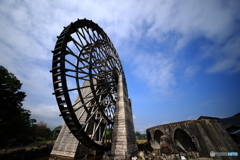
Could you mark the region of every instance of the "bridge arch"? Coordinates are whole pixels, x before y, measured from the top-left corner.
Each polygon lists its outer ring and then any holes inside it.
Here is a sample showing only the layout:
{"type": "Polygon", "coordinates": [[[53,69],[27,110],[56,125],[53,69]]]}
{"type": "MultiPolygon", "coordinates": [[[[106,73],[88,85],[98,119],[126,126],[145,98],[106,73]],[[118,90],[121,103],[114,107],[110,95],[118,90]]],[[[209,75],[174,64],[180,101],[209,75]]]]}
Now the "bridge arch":
{"type": "Polygon", "coordinates": [[[174,143],[185,150],[186,151],[197,151],[197,148],[194,143],[192,139],[189,135],[184,129],[178,128],[177,128],[174,133],[174,143]]]}
{"type": "Polygon", "coordinates": [[[151,145],[152,147],[152,148],[156,149],[160,149],[160,138],[163,134],[164,135],[162,131],[158,129],[154,131],[154,134],[151,145]]]}
{"type": "Polygon", "coordinates": [[[147,130],[147,140],[149,143],[152,139],[151,134],[149,131],[149,130],[147,130]]]}

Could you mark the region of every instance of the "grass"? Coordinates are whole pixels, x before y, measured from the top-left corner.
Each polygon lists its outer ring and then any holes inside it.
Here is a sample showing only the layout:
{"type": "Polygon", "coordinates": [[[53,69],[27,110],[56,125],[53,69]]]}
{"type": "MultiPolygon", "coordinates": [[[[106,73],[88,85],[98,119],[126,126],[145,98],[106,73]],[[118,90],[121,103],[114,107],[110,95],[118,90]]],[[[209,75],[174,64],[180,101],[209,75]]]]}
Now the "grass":
{"type": "Polygon", "coordinates": [[[147,142],[147,139],[139,139],[137,140],[136,140],[138,144],[143,144],[143,143],[147,142]]]}
{"type": "Polygon", "coordinates": [[[211,158],[202,158],[198,159],[200,158],[196,159],[191,159],[191,158],[188,160],[214,160],[211,158]]]}
{"type": "MultiPolygon", "coordinates": [[[[49,143],[53,142],[50,140],[48,141],[40,141],[30,144],[24,146],[12,147],[8,148],[7,151],[8,152],[14,151],[15,150],[24,149],[29,150],[33,148],[38,148],[36,147],[49,143]]],[[[1,148],[0,153],[5,153],[6,149],[2,149],[1,148]]]]}
{"type": "Polygon", "coordinates": [[[53,141],[51,140],[47,141],[39,141],[32,144],[32,146],[36,146],[43,145],[49,143],[51,143],[53,141]]]}
{"type": "MultiPolygon", "coordinates": [[[[139,139],[137,140],[136,140],[138,144],[142,144],[148,141],[146,140],[148,139],[139,139]]],[[[105,144],[107,142],[111,143],[111,140],[107,140],[109,141],[105,141],[105,144]]]]}

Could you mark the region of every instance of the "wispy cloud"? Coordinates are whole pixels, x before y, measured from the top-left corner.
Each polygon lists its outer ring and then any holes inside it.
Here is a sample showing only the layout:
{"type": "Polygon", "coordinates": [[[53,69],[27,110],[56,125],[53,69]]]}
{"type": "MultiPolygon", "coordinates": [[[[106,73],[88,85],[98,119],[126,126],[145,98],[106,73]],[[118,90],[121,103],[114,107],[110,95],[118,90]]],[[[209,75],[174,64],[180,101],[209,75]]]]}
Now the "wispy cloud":
{"type": "MultiPolygon", "coordinates": [[[[163,94],[171,94],[178,81],[175,73],[182,74],[188,77],[195,76],[200,69],[205,69],[207,73],[225,72],[235,74],[240,72],[240,53],[239,49],[240,40],[239,15],[240,5],[240,1],[222,1],[216,0],[188,1],[154,0],[149,3],[135,0],[129,1],[123,1],[120,5],[113,0],[103,3],[99,1],[84,1],[80,2],[76,0],[66,2],[62,0],[56,1],[47,1],[49,0],[35,1],[23,0],[20,2],[16,1],[2,0],[0,3],[0,52],[1,56],[0,60],[0,64],[6,67],[20,79],[23,84],[23,88],[27,95],[26,102],[28,103],[27,107],[31,108],[33,115],[42,116],[40,110],[47,110],[46,106],[54,107],[55,101],[52,92],[52,86],[50,70],[52,57],[51,51],[56,41],[56,37],[61,32],[62,28],[75,20],[85,18],[90,19],[99,24],[109,36],[113,42],[123,60],[133,58],[131,72],[139,79],[150,86],[150,90],[154,90],[163,94]],[[197,60],[198,64],[194,63],[184,65],[181,71],[178,61],[188,62],[184,59],[184,48],[194,39],[199,37],[204,37],[209,43],[202,42],[199,47],[201,51],[200,55],[197,60]],[[156,49],[147,50],[139,52],[142,44],[156,47],[156,49]],[[206,65],[202,62],[208,60],[212,62],[206,65]],[[159,46],[163,46],[166,50],[159,50],[159,46]],[[35,109],[29,106],[37,106],[39,110],[35,109]]],[[[53,118],[56,112],[52,111],[53,118]]]]}
{"type": "Polygon", "coordinates": [[[35,106],[31,106],[28,104],[25,105],[33,112],[33,115],[44,118],[50,118],[54,116],[52,115],[59,115],[60,113],[59,109],[58,109],[57,105],[51,105],[45,104],[41,103],[43,104],[39,104],[35,106]]]}
{"type": "Polygon", "coordinates": [[[203,107],[206,106],[210,106],[212,103],[218,101],[216,99],[213,99],[209,100],[202,102],[199,106],[203,107]]]}
{"type": "Polygon", "coordinates": [[[164,94],[169,94],[171,91],[171,87],[175,85],[175,81],[173,72],[174,68],[174,63],[171,58],[168,58],[161,53],[156,53],[158,54],[143,54],[136,56],[133,62],[135,64],[133,64],[135,68],[133,71],[133,75],[134,74],[139,78],[144,80],[146,84],[150,85],[150,87],[155,88],[156,91],[161,93],[164,94]]]}
{"type": "Polygon", "coordinates": [[[135,131],[138,131],[143,134],[146,134],[146,129],[156,126],[156,125],[150,123],[146,125],[141,125],[141,126],[139,125],[135,125],[135,129],[134,127],[135,131]]]}
{"type": "Polygon", "coordinates": [[[191,66],[190,66],[185,69],[185,72],[184,72],[187,77],[191,77],[195,75],[199,69],[199,67],[195,65],[191,66]]]}
{"type": "Polygon", "coordinates": [[[240,71],[240,52],[239,48],[240,40],[240,33],[239,33],[236,35],[221,46],[218,47],[220,48],[219,50],[216,46],[212,46],[208,48],[205,50],[208,57],[214,60],[215,62],[212,66],[207,69],[207,72],[211,73],[220,72],[226,72],[235,73],[240,71]]]}
{"type": "Polygon", "coordinates": [[[133,115],[133,119],[136,119],[136,117],[137,116],[133,115]]]}
{"type": "Polygon", "coordinates": [[[195,116],[190,116],[186,119],[189,120],[196,120],[198,118],[195,116]]]}
{"type": "Polygon", "coordinates": [[[62,118],[62,117],[58,116],[60,115],[60,112],[57,106],[57,104],[55,105],[50,105],[47,103],[33,104],[35,103],[24,102],[23,104],[25,109],[27,109],[31,111],[32,117],[33,118],[37,120],[37,122],[42,121],[47,122],[49,127],[52,129],[57,126],[60,125],[62,125],[64,122],[62,118]]]}

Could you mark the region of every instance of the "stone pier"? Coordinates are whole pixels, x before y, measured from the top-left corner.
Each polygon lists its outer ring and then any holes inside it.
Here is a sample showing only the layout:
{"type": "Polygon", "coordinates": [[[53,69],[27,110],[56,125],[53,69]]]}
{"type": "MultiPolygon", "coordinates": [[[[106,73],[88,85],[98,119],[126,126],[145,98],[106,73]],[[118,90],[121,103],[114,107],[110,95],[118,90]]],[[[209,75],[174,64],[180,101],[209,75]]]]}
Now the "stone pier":
{"type": "MultiPolygon", "coordinates": [[[[112,143],[111,154],[113,159],[124,159],[128,156],[133,156],[138,150],[135,135],[133,121],[132,109],[131,105],[131,101],[128,97],[128,94],[125,80],[120,74],[118,81],[118,87],[117,91],[118,93],[117,98],[117,102],[115,112],[114,122],[114,126],[112,138],[112,143]]],[[[51,155],[71,157],[72,158],[83,156],[86,154],[93,154],[94,151],[86,147],[79,142],[70,132],[70,131],[65,123],[61,130],[53,148],[51,155]]],[[[85,113],[80,120],[80,123],[83,124],[85,123],[87,117],[87,113],[85,113]]],[[[88,87],[82,90],[84,96],[89,93],[88,87]]],[[[84,107],[75,112],[78,115],[82,114],[84,107]]],[[[89,85],[89,82],[85,81],[83,87],[89,85]]],[[[75,102],[80,101],[78,96],[75,102]]],[[[74,107],[78,107],[82,104],[80,103],[74,107]]]]}
{"type": "Polygon", "coordinates": [[[52,156],[56,155],[57,156],[62,156],[67,157],[74,158],[78,157],[83,156],[86,154],[91,154],[92,152],[91,150],[83,145],[71,134],[69,129],[68,128],[66,124],[64,124],[55,143],[51,153],[52,156]]]}
{"type": "Polygon", "coordinates": [[[135,154],[136,153],[138,149],[137,145],[134,131],[133,118],[132,112],[131,101],[128,97],[127,86],[126,88],[126,83],[122,76],[120,74],[118,82],[118,96],[116,108],[115,113],[114,126],[112,143],[112,147],[111,152],[114,159],[125,159],[126,156],[131,155],[131,156],[135,154]]]}
{"type": "MultiPolygon", "coordinates": [[[[85,156],[85,154],[92,154],[94,151],[88,148],[81,144],[78,140],[71,132],[67,126],[65,122],[53,147],[51,154],[51,155],[62,156],[73,158],[79,157],[81,156],[85,156]]],[[[80,124],[84,124],[87,118],[87,113],[85,112],[81,118],[80,120],[80,124]]],[[[81,90],[84,96],[88,94],[91,90],[89,88],[85,88],[81,90]]],[[[84,110],[83,106],[82,108],[77,111],[76,110],[76,115],[80,115],[84,110]]],[[[85,81],[83,85],[83,86],[87,86],[90,85],[88,81],[85,81]]],[[[75,101],[75,102],[81,101],[78,95],[75,101]]],[[[74,107],[77,108],[83,103],[79,103],[74,107]]]]}

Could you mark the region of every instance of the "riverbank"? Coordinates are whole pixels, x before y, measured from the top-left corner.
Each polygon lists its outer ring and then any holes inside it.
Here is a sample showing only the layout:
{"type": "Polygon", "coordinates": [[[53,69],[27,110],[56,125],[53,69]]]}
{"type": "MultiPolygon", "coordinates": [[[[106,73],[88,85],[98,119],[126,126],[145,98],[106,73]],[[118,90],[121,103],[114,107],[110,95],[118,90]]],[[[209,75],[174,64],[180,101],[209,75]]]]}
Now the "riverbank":
{"type": "Polygon", "coordinates": [[[37,146],[31,144],[26,146],[17,147],[9,148],[8,150],[4,149],[1,149],[0,154],[0,159],[4,159],[19,160],[27,160],[34,159],[38,158],[45,157],[49,156],[53,147],[53,143],[48,143],[46,144],[41,144],[37,146]]]}

